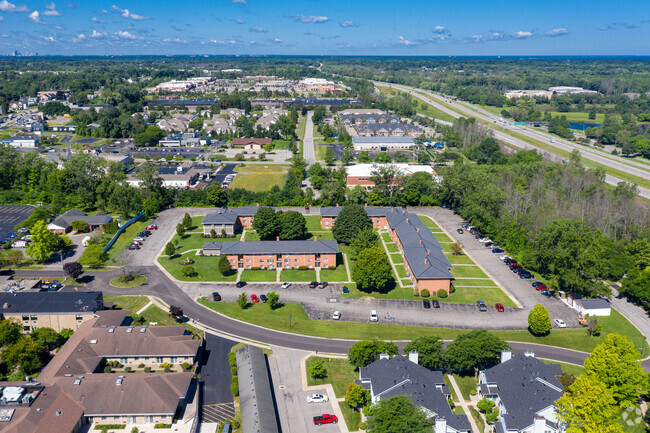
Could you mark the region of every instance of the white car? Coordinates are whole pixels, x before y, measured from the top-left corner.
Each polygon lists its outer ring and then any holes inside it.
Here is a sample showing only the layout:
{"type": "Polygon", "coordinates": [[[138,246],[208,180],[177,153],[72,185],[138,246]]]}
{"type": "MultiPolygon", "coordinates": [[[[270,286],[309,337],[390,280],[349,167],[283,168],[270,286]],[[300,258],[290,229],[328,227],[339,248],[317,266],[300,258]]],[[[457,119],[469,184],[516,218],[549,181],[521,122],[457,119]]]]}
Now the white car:
{"type": "Polygon", "coordinates": [[[307,396],[307,402],[310,403],[317,403],[328,402],[329,400],[328,396],[327,395],[319,394],[311,394],[307,396]]]}
{"type": "Polygon", "coordinates": [[[505,255],[503,255],[498,258],[502,261],[506,261],[504,260],[509,259],[511,258],[509,256],[504,254],[505,255]]]}
{"type": "Polygon", "coordinates": [[[341,315],[340,311],[335,311],[332,316],[332,320],[339,320],[341,316],[341,315]]]}
{"type": "Polygon", "coordinates": [[[376,310],[371,310],[370,315],[370,321],[373,322],[378,322],[378,316],[376,310]]]}
{"type": "Polygon", "coordinates": [[[553,321],[557,327],[562,328],[566,328],[566,323],[561,319],[555,318],[553,321]]]}
{"type": "Polygon", "coordinates": [[[135,241],[143,242],[145,239],[143,237],[136,237],[132,240],[135,241]]]}
{"type": "Polygon", "coordinates": [[[479,242],[484,243],[489,243],[493,242],[489,238],[485,237],[486,238],[479,239],[479,242]]]}
{"type": "Polygon", "coordinates": [[[290,287],[291,285],[292,284],[288,282],[284,282],[281,286],[282,289],[286,289],[290,287]]]}

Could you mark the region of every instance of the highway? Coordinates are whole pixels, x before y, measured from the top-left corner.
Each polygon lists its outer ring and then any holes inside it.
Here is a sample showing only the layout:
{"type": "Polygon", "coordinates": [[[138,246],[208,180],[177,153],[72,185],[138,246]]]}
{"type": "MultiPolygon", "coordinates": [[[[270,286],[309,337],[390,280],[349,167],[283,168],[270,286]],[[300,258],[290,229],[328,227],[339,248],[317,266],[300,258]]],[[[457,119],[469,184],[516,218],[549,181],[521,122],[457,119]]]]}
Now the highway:
{"type": "MultiPolygon", "coordinates": [[[[583,158],[614,169],[645,179],[650,181],[650,166],[638,161],[630,160],[622,161],[614,156],[606,154],[595,149],[590,148],[535,130],[517,127],[507,122],[500,122],[494,123],[496,116],[486,111],[462,102],[456,103],[455,107],[460,111],[464,112],[464,116],[449,108],[445,98],[432,92],[401,85],[381,82],[373,82],[377,85],[388,86],[409,93],[436,108],[456,118],[464,117],[473,117],[488,122],[487,126],[491,128],[495,137],[499,140],[524,150],[536,149],[547,159],[558,162],[566,159],[558,155],[537,147],[521,139],[512,136],[504,132],[506,130],[514,132],[558,149],[570,152],[574,149],[578,149],[583,158]],[[554,142],[549,142],[552,137],[554,142]]],[[[609,184],[615,186],[624,179],[608,174],[604,180],[609,184]]],[[[650,189],[638,185],[639,196],[650,199],[650,189]]]]}

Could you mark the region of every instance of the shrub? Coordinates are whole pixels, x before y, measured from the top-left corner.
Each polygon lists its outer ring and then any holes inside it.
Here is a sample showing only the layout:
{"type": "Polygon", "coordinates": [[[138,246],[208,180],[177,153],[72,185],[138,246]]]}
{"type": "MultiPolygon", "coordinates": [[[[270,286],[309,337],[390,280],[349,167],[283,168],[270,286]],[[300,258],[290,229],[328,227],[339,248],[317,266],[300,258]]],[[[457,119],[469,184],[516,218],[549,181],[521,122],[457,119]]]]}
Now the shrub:
{"type": "Polygon", "coordinates": [[[237,368],[238,367],[234,366],[232,367],[231,368],[231,375],[233,376],[237,376],[237,368]]]}
{"type": "Polygon", "coordinates": [[[323,362],[320,360],[316,360],[309,366],[308,371],[311,377],[314,378],[318,379],[323,378],[327,376],[327,371],[324,366],[323,362]]]}
{"type": "Polygon", "coordinates": [[[171,372],[172,370],[172,368],[170,367],[165,367],[163,371],[166,372],[171,372]]]}
{"type": "Polygon", "coordinates": [[[232,426],[234,430],[238,430],[241,426],[241,422],[239,418],[235,418],[232,422],[232,426]]]}
{"type": "Polygon", "coordinates": [[[148,367],[144,367],[144,372],[148,373],[151,372],[151,367],[147,366],[148,367]]]}
{"type": "Polygon", "coordinates": [[[448,294],[446,290],[444,289],[439,289],[437,292],[437,297],[442,298],[447,298],[448,296],[448,294]]]}
{"type": "Polygon", "coordinates": [[[228,355],[229,364],[231,367],[236,366],[236,356],[234,352],[229,352],[228,355]]]}
{"type": "Polygon", "coordinates": [[[144,363],[140,363],[138,366],[138,368],[144,368],[145,367],[144,363]]]}
{"type": "Polygon", "coordinates": [[[138,427],[134,427],[131,429],[131,433],[139,433],[139,431],[138,427]]]}
{"type": "Polygon", "coordinates": [[[231,393],[236,397],[239,396],[239,389],[237,377],[233,377],[233,381],[232,381],[230,389],[231,389],[231,393]]]}
{"type": "Polygon", "coordinates": [[[450,286],[449,292],[450,294],[455,293],[456,289],[455,290],[455,286],[451,285],[450,286]]]}
{"type": "Polygon", "coordinates": [[[125,372],[130,373],[134,372],[133,371],[131,367],[130,366],[126,366],[128,367],[125,367],[125,372]]]}
{"type": "Polygon", "coordinates": [[[428,298],[430,295],[430,293],[428,289],[422,289],[420,293],[420,296],[424,298],[428,298]]]}
{"type": "Polygon", "coordinates": [[[261,268],[259,267],[251,267],[251,270],[261,270],[261,268]]]}
{"type": "Polygon", "coordinates": [[[112,370],[111,366],[107,365],[104,368],[103,372],[106,373],[111,373],[112,371],[112,370]]]}
{"type": "Polygon", "coordinates": [[[188,266],[181,268],[181,272],[185,278],[186,277],[189,278],[197,276],[198,274],[194,268],[193,266],[188,266]]]}
{"type": "Polygon", "coordinates": [[[299,268],[297,269],[302,270],[308,270],[308,266],[299,266],[299,268]]]}
{"type": "Polygon", "coordinates": [[[187,362],[183,362],[185,363],[182,363],[182,368],[187,371],[191,369],[191,365],[187,362]]]}

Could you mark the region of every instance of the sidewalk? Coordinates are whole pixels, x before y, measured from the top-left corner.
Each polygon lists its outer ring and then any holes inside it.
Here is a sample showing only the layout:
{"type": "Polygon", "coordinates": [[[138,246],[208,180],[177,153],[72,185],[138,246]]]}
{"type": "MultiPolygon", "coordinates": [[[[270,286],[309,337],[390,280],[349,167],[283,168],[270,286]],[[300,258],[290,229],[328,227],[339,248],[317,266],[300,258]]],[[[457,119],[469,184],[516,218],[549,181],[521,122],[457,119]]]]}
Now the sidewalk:
{"type": "Polygon", "coordinates": [[[473,431],[475,432],[482,433],[471,414],[468,403],[464,399],[458,386],[453,376],[447,373],[447,377],[458,398],[458,402],[454,402],[461,407],[467,416],[473,431]]]}

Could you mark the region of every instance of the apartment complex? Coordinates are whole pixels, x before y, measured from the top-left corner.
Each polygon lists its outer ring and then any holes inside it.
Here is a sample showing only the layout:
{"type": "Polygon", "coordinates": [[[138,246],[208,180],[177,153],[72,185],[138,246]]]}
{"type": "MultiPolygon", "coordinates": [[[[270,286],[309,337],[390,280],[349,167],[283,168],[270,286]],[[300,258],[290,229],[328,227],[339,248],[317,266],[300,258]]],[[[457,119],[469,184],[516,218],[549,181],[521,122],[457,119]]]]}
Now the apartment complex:
{"type": "Polygon", "coordinates": [[[48,327],[58,332],[66,328],[76,330],[83,324],[94,319],[97,312],[104,308],[102,292],[20,292],[14,293],[0,292],[0,303],[2,307],[1,314],[2,318],[12,320],[22,324],[23,332],[28,334],[39,328],[48,327]]]}
{"type": "MultiPolygon", "coordinates": [[[[449,270],[453,267],[446,257],[439,242],[417,215],[400,208],[378,207],[366,206],[365,209],[375,228],[389,231],[391,237],[398,247],[405,260],[404,265],[413,285],[421,292],[425,289],[432,293],[442,289],[449,292],[453,277],[449,270]]],[[[321,221],[321,228],[328,229],[333,227],[342,207],[335,207],[324,207],[320,209],[321,221]]]]}
{"type": "Polygon", "coordinates": [[[404,163],[384,164],[370,163],[368,164],[356,164],[347,167],[346,183],[348,188],[353,188],[356,186],[361,186],[367,189],[370,189],[376,184],[370,179],[376,171],[383,167],[390,167],[394,168],[402,175],[409,176],[419,172],[426,173],[435,177],[435,173],[431,166],[427,165],[412,165],[404,163]]]}

